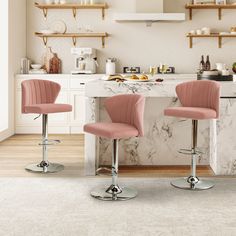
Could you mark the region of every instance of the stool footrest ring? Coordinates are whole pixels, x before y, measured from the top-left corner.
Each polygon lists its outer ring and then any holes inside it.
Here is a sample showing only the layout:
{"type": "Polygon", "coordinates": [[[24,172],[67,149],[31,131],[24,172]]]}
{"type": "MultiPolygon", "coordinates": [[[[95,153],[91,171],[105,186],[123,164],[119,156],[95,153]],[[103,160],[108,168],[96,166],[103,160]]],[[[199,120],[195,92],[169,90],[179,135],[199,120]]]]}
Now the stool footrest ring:
{"type": "Polygon", "coordinates": [[[96,170],[96,175],[99,175],[112,176],[112,168],[105,167],[101,167],[96,170]],[[101,172],[109,172],[107,173],[99,173],[101,172]]]}
{"type": "Polygon", "coordinates": [[[181,149],[178,151],[180,154],[188,155],[192,155],[196,154],[195,155],[199,156],[203,154],[204,153],[198,150],[194,151],[196,152],[194,153],[193,153],[191,149],[181,149]]]}
{"type": "Polygon", "coordinates": [[[38,144],[41,146],[49,146],[59,144],[62,142],[59,140],[45,140],[45,142],[41,143],[38,144]]]}

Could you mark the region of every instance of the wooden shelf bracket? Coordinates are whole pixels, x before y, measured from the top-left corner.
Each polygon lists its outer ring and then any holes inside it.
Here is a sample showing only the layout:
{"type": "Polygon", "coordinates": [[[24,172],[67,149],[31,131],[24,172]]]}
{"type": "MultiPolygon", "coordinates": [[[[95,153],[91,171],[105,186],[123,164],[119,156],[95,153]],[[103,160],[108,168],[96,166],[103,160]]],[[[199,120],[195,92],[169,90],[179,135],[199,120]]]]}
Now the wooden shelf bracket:
{"type": "Polygon", "coordinates": [[[72,8],[73,17],[76,19],[77,13],[77,9],[76,8],[72,8]]]}
{"type": "Polygon", "coordinates": [[[45,19],[47,19],[48,9],[46,8],[41,9],[43,10],[43,14],[45,19]]]}
{"type": "Polygon", "coordinates": [[[77,43],[77,38],[76,37],[72,37],[73,46],[76,47],[77,43]]]}
{"type": "Polygon", "coordinates": [[[47,46],[48,38],[46,37],[42,37],[43,41],[45,46],[47,46]]]}

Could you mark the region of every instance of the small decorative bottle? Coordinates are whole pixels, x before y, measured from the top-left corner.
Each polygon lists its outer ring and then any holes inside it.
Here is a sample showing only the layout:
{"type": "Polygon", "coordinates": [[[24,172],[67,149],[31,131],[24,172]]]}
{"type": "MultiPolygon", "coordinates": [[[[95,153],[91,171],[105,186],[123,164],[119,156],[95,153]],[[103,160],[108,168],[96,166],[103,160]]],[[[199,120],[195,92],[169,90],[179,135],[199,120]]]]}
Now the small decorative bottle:
{"type": "Polygon", "coordinates": [[[204,70],[205,72],[205,65],[204,56],[202,55],[199,67],[200,72],[201,74],[204,70]]]}
{"type": "Polygon", "coordinates": [[[209,56],[208,54],[205,66],[205,70],[208,71],[212,70],[211,69],[211,65],[209,56]]]}
{"type": "Polygon", "coordinates": [[[50,63],[50,72],[48,73],[53,74],[57,74],[61,73],[61,61],[58,57],[56,53],[55,52],[53,58],[51,58],[50,63]]]}

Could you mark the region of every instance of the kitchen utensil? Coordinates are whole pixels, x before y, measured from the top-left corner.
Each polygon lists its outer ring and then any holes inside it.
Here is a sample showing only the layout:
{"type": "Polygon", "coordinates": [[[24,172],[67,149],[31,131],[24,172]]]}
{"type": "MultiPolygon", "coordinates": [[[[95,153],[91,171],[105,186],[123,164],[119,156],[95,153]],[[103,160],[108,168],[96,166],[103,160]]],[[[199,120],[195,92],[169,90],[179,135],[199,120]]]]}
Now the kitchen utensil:
{"type": "Polygon", "coordinates": [[[202,33],[202,34],[206,35],[210,35],[211,33],[211,29],[207,27],[205,27],[201,29],[202,33]]]}
{"type": "Polygon", "coordinates": [[[65,22],[61,20],[56,20],[58,21],[54,21],[51,26],[50,28],[56,33],[65,34],[67,30],[67,27],[65,22]]]}
{"type": "Polygon", "coordinates": [[[225,69],[227,70],[222,70],[222,73],[221,71],[222,76],[229,76],[230,74],[229,70],[225,69]]]}
{"type": "Polygon", "coordinates": [[[31,64],[31,68],[38,70],[42,68],[42,65],[40,64],[31,64]]]}
{"type": "Polygon", "coordinates": [[[222,63],[216,63],[216,69],[221,72],[224,70],[226,70],[226,64],[222,63]]]}
{"type": "Polygon", "coordinates": [[[50,68],[49,73],[52,74],[57,74],[61,73],[61,61],[58,57],[56,53],[54,53],[54,56],[50,59],[50,63],[48,64],[50,64],[50,68]]]}
{"type": "Polygon", "coordinates": [[[106,61],[106,75],[115,75],[116,73],[116,59],[114,58],[108,58],[106,61]]]}
{"type": "Polygon", "coordinates": [[[199,29],[197,30],[196,31],[197,36],[198,35],[202,35],[202,31],[203,30],[199,29]]]}
{"type": "Polygon", "coordinates": [[[50,70],[50,61],[51,59],[54,55],[52,51],[51,47],[46,47],[46,50],[44,54],[43,55],[43,62],[44,68],[47,72],[48,74],[50,70]]]}
{"type": "Polygon", "coordinates": [[[231,33],[234,32],[236,32],[236,27],[231,27],[231,33]]]}

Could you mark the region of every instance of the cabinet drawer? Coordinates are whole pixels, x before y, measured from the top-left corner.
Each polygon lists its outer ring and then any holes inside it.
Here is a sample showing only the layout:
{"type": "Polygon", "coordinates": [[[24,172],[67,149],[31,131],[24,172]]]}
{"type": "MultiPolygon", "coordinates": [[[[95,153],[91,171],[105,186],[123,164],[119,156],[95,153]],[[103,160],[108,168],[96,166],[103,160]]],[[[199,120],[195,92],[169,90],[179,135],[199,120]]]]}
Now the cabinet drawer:
{"type": "Polygon", "coordinates": [[[71,79],[70,85],[70,89],[74,89],[78,90],[77,89],[81,90],[85,90],[85,84],[89,81],[78,79],[80,80],[75,79],[71,79]]]}

